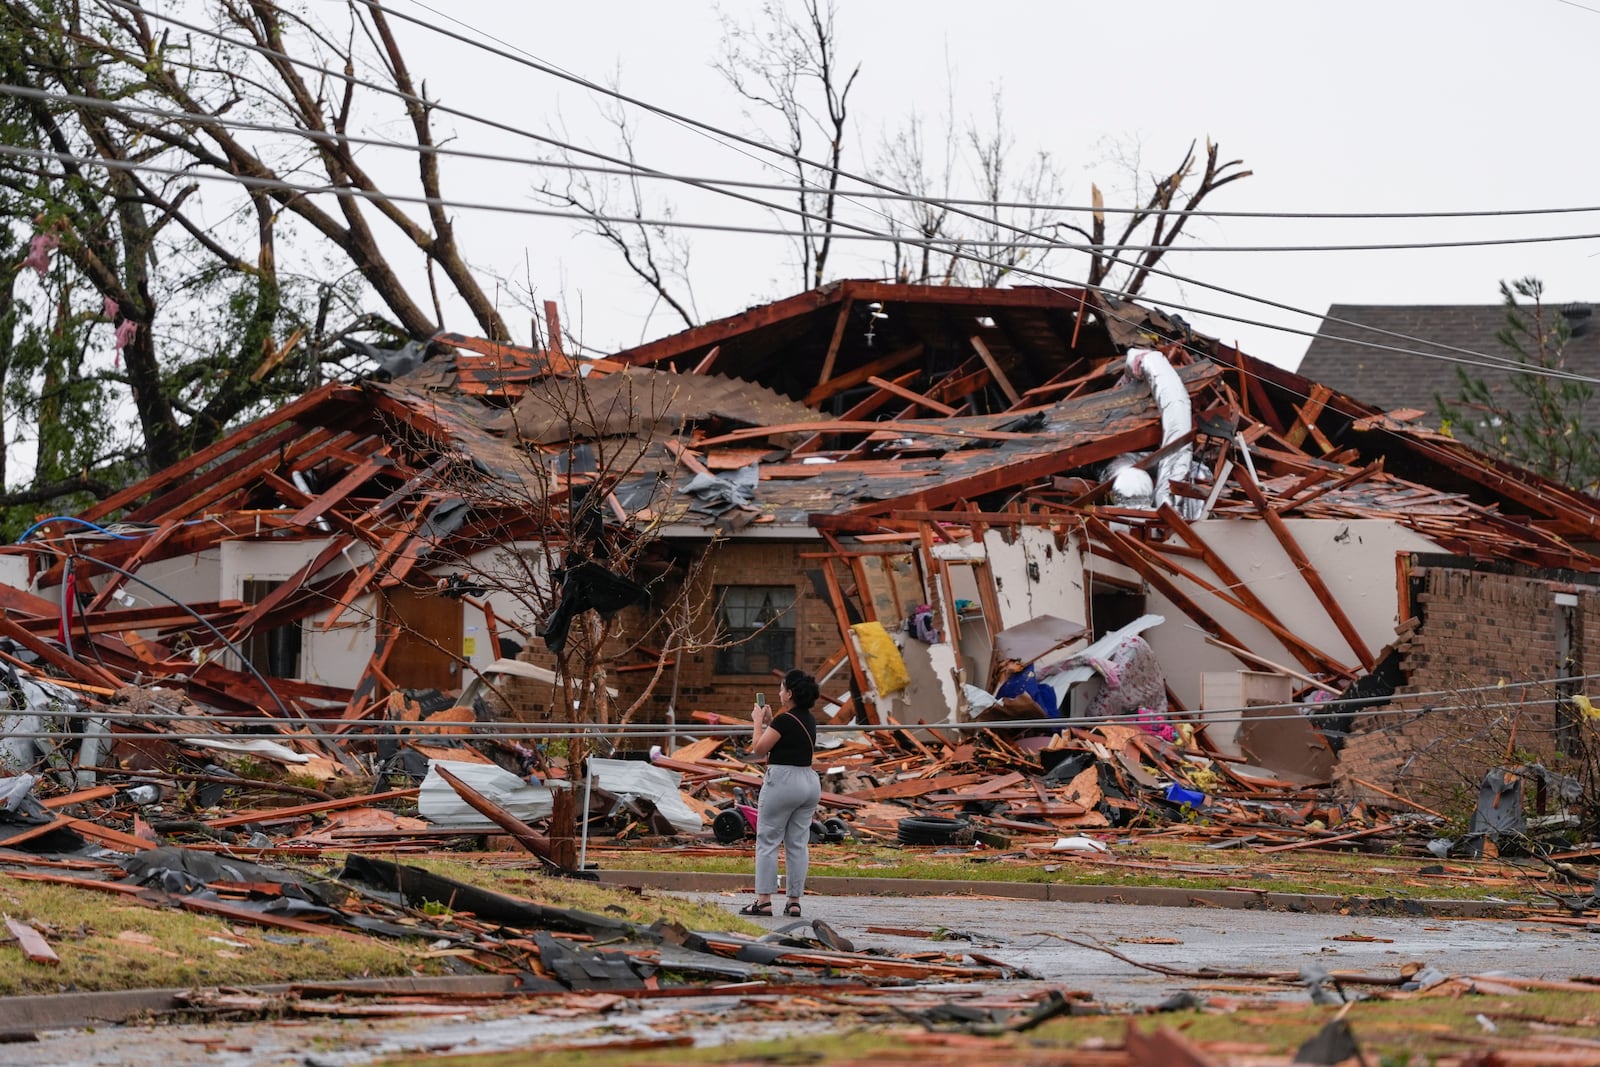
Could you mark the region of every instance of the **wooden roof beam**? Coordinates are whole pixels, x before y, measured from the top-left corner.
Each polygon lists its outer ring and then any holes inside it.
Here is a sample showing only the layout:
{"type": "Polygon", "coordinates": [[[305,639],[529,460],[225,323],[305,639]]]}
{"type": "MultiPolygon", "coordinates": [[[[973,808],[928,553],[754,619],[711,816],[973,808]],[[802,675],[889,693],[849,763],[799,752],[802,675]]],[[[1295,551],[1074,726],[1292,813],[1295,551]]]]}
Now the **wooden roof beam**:
{"type": "Polygon", "coordinates": [[[869,378],[897,368],[922,356],[925,346],[918,342],[854,369],[822,382],[804,398],[803,403],[810,407],[817,407],[821,402],[847,390],[866,383],[869,378]]]}
{"type": "Polygon", "coordinates": [[[1242,488],[1266,521],[1273,534],[1296,567],[1309,588],[1322,606],[1364,668],[1370,672],[1376,666],[1376,660],[1357,629],[1289,530],[1283,518],[1268,505],[1260,488],[1248,474],[1239,480],[1242,488]]]}

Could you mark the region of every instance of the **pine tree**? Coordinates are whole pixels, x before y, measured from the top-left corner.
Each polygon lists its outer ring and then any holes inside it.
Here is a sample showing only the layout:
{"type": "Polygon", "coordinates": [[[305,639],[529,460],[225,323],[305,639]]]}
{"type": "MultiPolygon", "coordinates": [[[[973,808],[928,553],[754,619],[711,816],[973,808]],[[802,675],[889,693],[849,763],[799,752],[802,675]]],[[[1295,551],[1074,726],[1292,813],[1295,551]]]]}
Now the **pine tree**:
{"type": "Polygon", "coordinates": [[[1552,312],[1543,302],[1543,283],[1530,277],[1500,284],[1506,323],[1496,334],[1497,341],[1527,370],[1515,370],[1509,376],[1510,393],[1494,394],[1483,378],[1457,367],[1459,393],[1454,402],[1436,396],[1445,433],[1454,435],[1496,458],[1522,466],[1583,491],[1600,489],[1600,432],[1592,418],[1596,390],[1586,381],[1540,373],[1531,370],[1567,371],[1565,354],[1573,333],[1565,316],[1552,312]]]}

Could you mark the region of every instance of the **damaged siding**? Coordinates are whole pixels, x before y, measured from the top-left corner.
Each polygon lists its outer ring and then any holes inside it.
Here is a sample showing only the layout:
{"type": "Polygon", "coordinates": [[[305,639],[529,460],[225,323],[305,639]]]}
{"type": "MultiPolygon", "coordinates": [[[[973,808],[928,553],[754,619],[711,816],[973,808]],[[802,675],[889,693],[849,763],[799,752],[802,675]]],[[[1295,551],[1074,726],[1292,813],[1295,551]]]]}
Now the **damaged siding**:
{"type": "Polygon", "coordinates": [[[985,532],[984,542],[993,576],[1002,630],[1048,614],[1079,623],[1085,623],[1084,570],[1080,544],[1075,535],[1068,533],[1060,535],[1052,527],[1022,526],[1014,532],[990,529],[985,532]]]}

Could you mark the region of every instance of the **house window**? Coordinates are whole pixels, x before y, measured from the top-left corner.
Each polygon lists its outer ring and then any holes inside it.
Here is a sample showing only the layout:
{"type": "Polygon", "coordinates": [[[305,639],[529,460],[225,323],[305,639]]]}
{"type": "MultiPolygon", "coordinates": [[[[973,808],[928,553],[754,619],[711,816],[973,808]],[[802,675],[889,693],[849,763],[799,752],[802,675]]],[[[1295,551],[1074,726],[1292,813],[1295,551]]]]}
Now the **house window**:
{"type": "Polygon", "coordinates": [[[724,586],[717,589],[719,608],[719,640],[724,645],[717,650],[715,669],[718,674],[764,674],[776,669],[787,669],[794,664],[796,625],[794,608],[795,592],[793,586],[724,586]]]}
{"type": "MultiPolygon", "coordinates": [[[[267,630],[256,630],[240,645],[245,657],[263,676],[298,680],[301,676],[301,656],[302,634],[300,623],[296,621],[267,630]]],[[[258,604],[280,585],[281,581],[248,579],[243,582],[241,599],[248,604],[258,604]]]]}

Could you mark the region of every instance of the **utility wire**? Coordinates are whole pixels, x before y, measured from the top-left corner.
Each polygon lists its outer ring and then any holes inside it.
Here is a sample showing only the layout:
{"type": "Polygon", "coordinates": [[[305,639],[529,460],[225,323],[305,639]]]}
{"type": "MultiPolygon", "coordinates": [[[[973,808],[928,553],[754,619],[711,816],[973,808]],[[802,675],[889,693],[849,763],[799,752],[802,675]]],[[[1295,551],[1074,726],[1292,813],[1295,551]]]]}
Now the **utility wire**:
{"type": "MultiPolygon", "coordinates": [[[[146,12],[128,0],[106,0],[106,2],[142,14],[153,14],[158,19],[202,35],[313,71],[322,75],[366,88],[382,95],[395,96],[407,103],[454,115],[520,136],[555,145],[566,150],[637,168],[633,162],[593,151],[503,123],[467,113],[387,86],[357,78],[345,72],[335,71],[296,57],[246,41],[240,41],[219,32],[169,16],[146,12]]],[[[665,116],[716,141],[710,131],[723,138],[747,144],[764,152],[800,162],[812,167],[836,173],[841,177],[882,190],[903,193],[883,183],[795,156],[759,141],[687,118],[602,87],[540,60],[523,50],[524,59],[501,49],[494,48],[400,12],[390,12],[370,0],[360,0],[366,6],[385,11],[405,20],[522,65],[574,81],[586,87],[665,116]]],[[[1128,262],[1115,256],[1105,255],[1107,261],[1126,266],[1142,267],[1151,273],[1208,289],[1219,290],[1244,299],[1274,306],[1313,318],[1331,321],[1317,313],[1230,290],[1225,290],[1206,282],[1176,274],[1157,267],[1128,262]]],[[[1318,337],[1317,333],[1175,303],[1167,301],[1166,306],[1236,322],[1313,338],[1318,337]]],[[[1511,359],[1435,343],[1386,330],[1373,330],[1378,333],[1449,349],[1514,370],[1522,366],[1511,359]]],[[[1083,283],[1025,267],[1009,267],[1019,275],[1081,288],[1083,283]]],[[[772,203],[751,197],[737,196],[736,198],[775,210],[819,221],[829,222],[801,209],[772,203]]],[[[956,213],[988,225],[995,224],[1018,235],[1038,237],[1042,235],[957,208],[956,213]]],[[[1330,338],[1363,347],[1431,357],[1432,353],[1396,349],[1359,338],[1330,338]]],[[[983,265],[996,265],[993,260],[959,250],[953,250],[942,254],[983,265]]],[[[1563,373],[1541,369],[1528,371],[1540,376],[1563,377],[1563,373]]],[[[741,149],[742,154],[767,166],[776,166],[741,149]]],[[[913,247],[922,247],[916,239],[907,237],[900,242],[913,247]]],[[[460,25],[466,25],[443,12],[433,11],[438,15],[460,25]]],[[[1344,325],[1362,326],[1342,319],[1332,319],[1344,325]]],[[[860,230],[865,229],[848,223],[839,223],[860,230]]],[[[433,12],[424,4],[418,5],[433,12]]],[[[885,220],[894,221],[884,214],[885,220]]],[[[663,173],[651,170],[651,174],[663,173]]]]}
{"type": "MultiPolygon", "coordinates": [[[[190,122],[232,129],[290,136],[325,145],[350,144],[389,149],[412,154],[704,186],[715,193],[730,187],[789,193],[825,192],[824,187],[684,174],[639,166],[605,166],[537,156],[523,156],[409,142],[249,120],[34,88],[0,83],[0,95],[120,113],[148,115],[166,122],[190,122]]],[[[836,195],[850,199],[916,203],[942,207],[964,206],[1062,213],[1140,214],[1173,217],[1372,220],[1442,218],[1487,218],[1600,212],[1600,206],[1419,213],[1250,212],[1202,209],[1105,207],[939,196],[902,192],[834,189],[836,195]]],[[[1163,248],[1175,251],[1218,252],[1326,252],[1386,250],[1419,250],[1600,239],[1600,234],[1553,235],[1448,241],[1365,244],[1147,246],[1064,242],[1053,238],[1031,242],[920,238],[943,243],[1035,249],[1081,249],[1139,251],[1163,248]]],[[[571,143],[538,135],[538,139],[567,151],[580,150],[571,143]]],[[[638,219],[629,215],[626,220],[649,225],[674,225],[671,220],[638,219]]],[[[761,231],[797,237],[805,231],[761,231]]]]}
{"type": "MultiPolygon", "coordinates": [[[[740,143],[885,191],[909,195],[883,183],[809,160],[755,140],[678,114],[596,84],[541,60],[522,50],[525,59],[504,50],[489,46],[405,13],[390,11],[372,0],[359,0],[362,4],[522,65],[572,81],[585,87],[668,118],[715,141],[718,137],[740,143]]],[[[500,122],[481,118],[386,86],[356,78],[345,72],[337,72],[302,59],[165,15],[146,11],[129,0],[105,0],[110,4],[175,25],[193,32],[383,94],[397,97],[407,102],[474,121],[521,136],[558,146],[566,150],[637,168],[633,162],[586,149],[500,122]]],[[[1360,339],[1326,336],[1330,339],[1369,348],[1480,366],[1526,372],[1538,376],[1565,378],[1600,383],[1600,379],[1593,379],[1545,368],[1533,368],[1509,358],[1463,349],[1335,318],[1220,287],[1145,264],[1133,263],[1108,254],[1102,256],[1109,262],[1143,269],[1149,273],[1205,288],[1225,292],[1243,299],[1276,307],[1309,317],[1343,324],[1463,353],[1483,362],[1474,364],[1433,353],[1399,349],[1360,339]]],[[[1164,306],[1234,322],[1312,338],[1318,337],[1318,333],[1176,303],[1164,300],[1164,306]]],[[[776,211],[792,214],[830,226],[841,226],[868,233],[877,233],[852,223],[820,217],[805,210],[711,188],[706,191],[717,192],[776,211]]],[[[1082,289],[1084,283],[1023,266],[1005,264],[1012,273],[1082,289]]],[[[1049,240],[1045,235],[954,207],[954,213],[1021,235],[1049,240]]],[[[940,254],[988,266],[1001,265],[990,259],[958,249],[950,249],[940,254]]],[[[916,238],[879,235],[910,247],[924,247],[924,243],[916,238]]],[[[467,24],[418,2],[423,8],[460,25],[467,24]]],[[[776,166],[741,150],[741,154],[770,166],[776,166]]],[[[600,221],[590,213],[578,217],[583,221],[600,221]]],[[[626,218],[625,223],[636,224],[638,219],[626,218]]],[[[934,205],[940,201],[917,198],[934,205]]],[[[649,170],[650,175],[659,175],[665,172],[649,170]]],[[[1132,325],[1138,325],[1120,316],[1115,316],[1132,325]]],[[[677,179],[693,186],[692,180],[677,179]]],[[[891,217],[876,212],[892,223],[891,217]]],[[[1113,294],[1131,298],[1133,294],[1113,294]]],[[[474,29],[481,35],[499,40],[474,29]]]]}
{"type": "MultiPolygon", "coordinates": [[[[325,195],[365,200],[409,203],[578,221],[608,221],[752,235],[798,236],[799,232],[723,223],[701,223],[678,220],[643,220],[629,216],[610,216],[522,206],[490,204],[408,194],[394,194],[342,185],[301,185],[276,179],[159,166],[153,164],[0,144],[0,156],[44,160],[132,172],[204,180],[302,196],[325,195]]],[[[1329,338],[1367,348],[1499,371],[1512,371],[1542,377],[1600,385],[1600,378],[1554,368],[1543,367],[1476,352],[1476,358],[1399,347],[1353,338],[1329,338]]],[[[1151,300],[1152,304],[1313,338],[1328,335],[1173,302],[1151,300]]],[[[838,239],[921,245],[943,242],[871,232],[833,234],[838,239]]],[[[1072,280],[1019,267],[1012,271],[1077,286],[1072,280]]],[[[983,244],[1011,247],[1011,242],[976,242],[949,238],[953,246],[983,244]]],[[[962,254],[958,249],[944,253],[982,263],[994,261],[962,254]]],[[[1135,327],[1138,321],[1103,308],[1107,314],[1135,327]]],[[[1058,244],[1063,249],[1086,247],[1058,244]]]]}
{"type": "MultiPolygon", "coordinates": [[[[793,154],[765,143],[652,104],[614,89],[600,85],[537,57],[525,49],[517,48],[523,57],[443,28],[434,23],[389,8],[374,0],[356,0],[363,5],[408,21],[427,30],[575,84],[658,115],[717,141],[731,141],[885,192],[901,195],[909,195],[887,184],[793,154]]],[[[1167,306],[1237,322],[1314,338],[1320,334],[1166,302],[1167,306]]],[[[1035,232],[971,212],[934,198],[917,197],[923,202],[936,206],[951,206],[956,213],[988,225],[995,225],[1021,236],[1041,236],[1035,232]]],[[[1220,290],[1235,296],[1322,320],[1365,329],[1374,329],[1351,321],[1327,316],[1231,290],[1220,290]]],[[[1155,267],[1126,261],[1115,256],[1105,256],[1109,262],[1142,268],[1156,275],[1214,290],[1220,287],[1155,267]]],[[[411,0],[416,6],[507,47],[508,43],[419,0],[411,0]]],[[[1014,273],[1082,288],[1084,283],[1047,274],[1025,267],[1011,267],[1014,273]]],[[[1488,359],[1515,371],[1523,366],[1505,357],[1492,356],[1453,346],[1438,346],[1449,348],[1479,360],[1488,359]]],[[[1387,347],[1355,338],[1329,337],[1333,340],[1380,349],[1387,347]]],[[[993,266],[993,261],[955,251],[953,257],[993,266]]],[[[1381,330],[1373,331],[1414,342],[1434,344],[1423,339],[1381,330]]],[[[903,242],[914,247],[921,247],[914,238],[903,242]]],[[[839,190],[840,195],[850,197],[852,190],[839,190]]],[[[826,189],[817,186],[816,192],[825,193],[826,189]]],[[[741,151],[747,157],[756,158],[749,153],[741,151]]]]}

